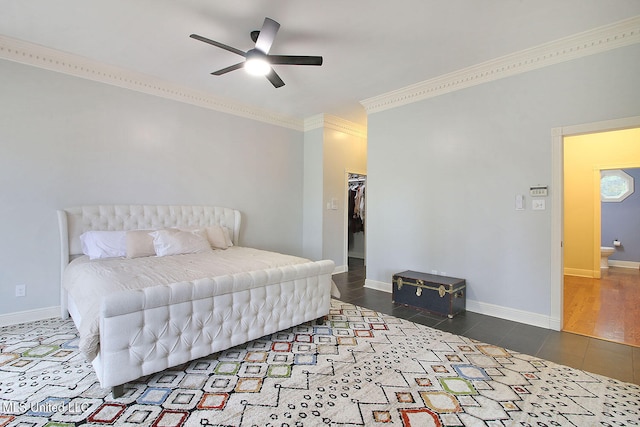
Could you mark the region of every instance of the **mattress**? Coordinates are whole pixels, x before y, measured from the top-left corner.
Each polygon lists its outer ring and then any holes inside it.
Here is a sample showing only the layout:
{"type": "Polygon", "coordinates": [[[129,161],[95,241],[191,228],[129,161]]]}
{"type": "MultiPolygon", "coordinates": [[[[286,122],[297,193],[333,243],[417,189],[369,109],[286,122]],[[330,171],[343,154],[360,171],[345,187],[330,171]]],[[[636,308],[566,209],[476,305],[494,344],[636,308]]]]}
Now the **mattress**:
{"type": "MultiPolygon", "coordinates": [[[[224,250],[217,250],[209,252],[160,257],[144,257],[132,259],[118,258],[91,260],[86,256],[82,256],[72,261],[64,271],[62,284],[77,306],[80,318],[74,320],[78,326],[80,334],[80,350],[90,361],[98,354],[100,314],[102,301],[105,296],[120,291],[140,289],[152,286],[161,285],[260,270],[291,265],[308,263],[309,259],[251,248],[234,246],[224,250]]],[[[219,288],[215,290],[217,296],[236,291],[236,289],[219,288]]],[[[338,296],[337,288],[332,283],[332,295],[338,296]]]]}

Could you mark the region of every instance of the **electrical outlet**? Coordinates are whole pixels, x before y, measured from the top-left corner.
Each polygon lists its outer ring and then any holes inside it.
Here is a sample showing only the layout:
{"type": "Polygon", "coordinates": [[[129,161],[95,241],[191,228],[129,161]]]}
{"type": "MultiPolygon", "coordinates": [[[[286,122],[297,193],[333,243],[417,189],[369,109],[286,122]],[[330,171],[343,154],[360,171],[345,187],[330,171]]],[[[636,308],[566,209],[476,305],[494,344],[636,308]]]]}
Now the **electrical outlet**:
{"type": "Polygon", "coordinates": [[[26,295],[26,285],[22,284],[18,285],[16,285],[15,290],[15,296],[18,297],[25,297],[26,295]]]}
{"type": "Polygon", "coordinates": [[[544,199],[534,199],[532,203],[532,209],[535,210],[545,210],[546,208],[544,199]]]}

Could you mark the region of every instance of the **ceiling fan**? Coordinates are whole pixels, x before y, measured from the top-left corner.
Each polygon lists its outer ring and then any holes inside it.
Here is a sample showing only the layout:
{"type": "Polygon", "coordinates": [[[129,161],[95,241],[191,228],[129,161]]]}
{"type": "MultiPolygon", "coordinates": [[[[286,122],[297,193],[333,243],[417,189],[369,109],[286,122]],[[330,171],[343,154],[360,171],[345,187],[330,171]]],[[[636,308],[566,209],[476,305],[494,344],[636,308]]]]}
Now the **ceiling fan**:
{"type": "Polygon", "coordinates": [[[261,30],[252,31],[250,35],[256,46],[246,52],[216,41],[192,33],[190,37],[239,55],[245,57],[244,61],[210,73],[213,75],[219,76],[244,67],[247,72],[258,75],[263,75],[277,88],[284,86],[284,82],[272,68],[273,65],[311,65],[320,66],[323,62],[323,58],[319,56],[269,55],[269,51],[275,39],[275,37],[281,25],[274,20],[266,17],[261,30]]]}

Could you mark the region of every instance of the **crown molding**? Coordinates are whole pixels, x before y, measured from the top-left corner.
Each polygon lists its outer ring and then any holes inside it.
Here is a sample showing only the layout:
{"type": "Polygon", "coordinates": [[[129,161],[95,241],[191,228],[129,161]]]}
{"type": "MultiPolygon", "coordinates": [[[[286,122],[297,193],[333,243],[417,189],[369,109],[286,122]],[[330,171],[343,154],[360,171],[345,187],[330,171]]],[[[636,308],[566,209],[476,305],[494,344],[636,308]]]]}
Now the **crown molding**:
{"type": "Polygon", "coordinates": [[[640,43],[640,15],[616,23],[601,27],[508,55],[447,74],[361,101],[368,114],[386,110],[488,82],[523,73],[567,61],[638,43],[640,43]]]}
{"type": "Polygon", "coordinates": [[[325,114],[319,114],[305,119],[304,122],[304,132],[321,128],[326,128],[331,129],[360,138],[367,138],[367,127],[336,116],[325,114]]]}
{"type": "MultiPolygon", "coordinates": [[[[105,64],[83,57],[0,35],[0,58],[164,98],[295,130],[304,131],[326,127],[358,137],[367,138],[366,127],[334,116],[320,114],[306,119],[299,119],[217,97],[205,92],[196,91],[144,74],[105,64]]],[[[633,44],[640,43],[640,16],[632,18],[492,60],[361,101],[368,114],[386,110],[473,86],[563,62],[633,44]]]]}
{"type": "Polygon", "coordinates": [[[271,124],[300,131],[304,130],[304,120],[275,113],[271,111],[242,104],[226,99],[215,97],[208,93],[196,91],[144,74],[109,65],[83,57],[0,35],[0,58],[81,78],[111,85],[168,99],[271,124]]]}
{"type": "Polygon", "coordinates": [[[310,131],[316,129],[323,128],[324,126],[324,119],[325,115],[323,114],[318,114],[313,116],[309,117],[304,120],[304,131],[310,131]]]}

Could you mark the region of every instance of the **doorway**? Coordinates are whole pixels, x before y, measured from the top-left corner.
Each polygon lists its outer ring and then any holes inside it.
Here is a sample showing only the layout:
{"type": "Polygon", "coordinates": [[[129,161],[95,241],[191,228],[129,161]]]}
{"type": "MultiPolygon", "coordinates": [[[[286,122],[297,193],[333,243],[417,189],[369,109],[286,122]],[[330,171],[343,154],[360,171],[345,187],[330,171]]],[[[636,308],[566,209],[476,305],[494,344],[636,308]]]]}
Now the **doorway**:
{"type": "Polygon", "coordinates": [[[366,215],[366,185],[367,177],[365,174],[356,172],[346,172],[346,193],[345,228],[346,232],[345,241],[345,263],[348,272],[356,269],[364,269],[366,265],[366,229],[365,225],[366,215]]]}
{"type": "MultiPolygon", "coordinates": [[[[564,204],[564,137],[594,133],[598,133],[635,128],[640,128],[640,116],[630,118],[552,129],[552,187],[558,190],[552,192],[551,243],[551,269],[552,273],[551,284],[550,329],[562,330],[564,321],[564,277],[565,237],[564,223],[565,219],[564,204]]],[[[594,234],[597,226],[598,246],[593,248],[594,263],[599,260],[600,226],[600,208],[599,203],[595,209],[593,226],[594,234]],[[595,220],[597,216],[597,225],[595,220]]]]}
{"type": "Polygon", "coordinates": [[[627,143],[635,145],[640,138],[640,128],[615,132],[593,133],[565,139],[565,198],[565,247],[572,252],[569,257],[565,252],[564,300],[563,313],[564,331],[634,346],[640,346],[640,312],[637,308],[640,297],[640,239],[640,194],[635,191],[633,183],[640,180],[640,169],[633,167],[640,159],[640,151],[628,150],[627,143]],[[593,226],[587,222],[576,228],[582,218],[590,204],[593,211],[593,226]],[[580,246],[578,242],[589,234],[593,237],[590,242],[594,248],[587,247],[588,239],[580,246]],[[606,257],[601,257],[601,247],[609,247],[606,257]],[[616,153],[607,153],[614,146],[616,153]],[[580,209],[576,209],[576,202],[582,205],[580,209]]]}

